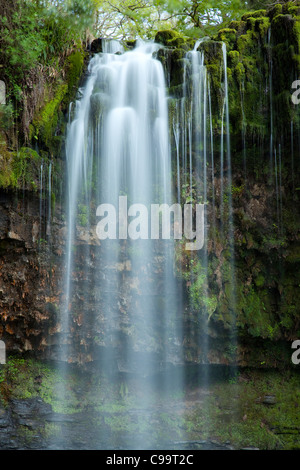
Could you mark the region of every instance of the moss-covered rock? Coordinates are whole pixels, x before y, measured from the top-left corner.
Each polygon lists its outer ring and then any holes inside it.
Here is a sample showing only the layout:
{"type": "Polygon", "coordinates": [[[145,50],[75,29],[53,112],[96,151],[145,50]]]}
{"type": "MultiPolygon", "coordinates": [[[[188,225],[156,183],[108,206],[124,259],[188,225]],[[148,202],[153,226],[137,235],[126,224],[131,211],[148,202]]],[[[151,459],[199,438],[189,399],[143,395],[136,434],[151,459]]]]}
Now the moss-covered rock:
{"type": "Polygon", "coordinates": [[[30,139],[34,138],[34,139],[38,140],[52,150],[57,149],[56,129],[59,123],[60,114],[62,109],[62,104],[68,92],[68,85],[65,83],[59,83],[52,98],[48,95],[48,99],[46,99],[46,103],[36,115],[30,127],[30,139]]]}
{"type": "Polygon", "coordinates": [[[65,76],[64,80],[60,79],[46,89],[43,103],[36,109],[34,117],[29,129],[30,129],[29,140],[33,142],[38,141],[40,146],[46,149],[52,154],[59,154],[61,147],[65,124],[64,113],[70,103],[74,98],[77,92],[79,82],[82,76],[85,62],[86,52],[82,49],[77,49],[70,54],[65,61],[64,66],[65,76]]]}
{"type": "Polygon", "coordinates": [[[68,87],[68,89],[63,102],[64,106],[68,105],[74,98],[77,92],[79,82],[83,73],[85,61],[87,54],[82,48],[71,53],[67,58],[65,62],[64,68],[66,69],[66,80],[68,87]]]}
{"type": "Polygon", "coordinates": [[[254,18],[265,17],[267,16],[267,10],[263,9],[262,9],[260,10],[259,10],[247,13],[243,15],[241,19],[244,21],[246,21],[250,18],[254,18]]]}
{"type": "Polygon", "coordinates": [[[187,50],[191,49],[195,41],[188,37],[186,37],[174,30],[165,30],[161,31],[158,31],[155,36],[155,42],[159,44],[163,45],[169,48],[183,48],[187,50]]]}
{"type": "Polygon", "coordinates": [[[37,152],[30,148],[26,147],[22,147],[18,152],[11,152],[5,151],[0,158],[0,187],[4,189],[23,189],[34,191],[38,190],[40,185],[39,176],[41,163],[43,159],[37,152]]]}
{"type": "Polygon", "coordinates": [[[225,43],[228,49],[230,50],[233,48],[236,41],[237,33],[236,29],[228,28],[224,28],[219,31],[216,39],[225,43]]]}

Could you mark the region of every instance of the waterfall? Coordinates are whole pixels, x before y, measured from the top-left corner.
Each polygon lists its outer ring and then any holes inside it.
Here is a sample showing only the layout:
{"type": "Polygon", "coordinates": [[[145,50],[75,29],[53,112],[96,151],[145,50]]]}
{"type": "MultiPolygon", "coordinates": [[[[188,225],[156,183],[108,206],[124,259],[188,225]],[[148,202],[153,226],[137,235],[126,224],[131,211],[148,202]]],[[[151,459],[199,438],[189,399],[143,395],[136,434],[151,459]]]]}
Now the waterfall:
{"type": "MultiPolygon", "coordinates": [[[[201,250],[181,255],[179,265],[176,255],[182,248],[175,235],[176,207],[185,205],[191,208],[194,203],[205,205],[203,234],[205,242],[211,233],[213,237],[212,244],[216,244],[218,223],[231,254],[232,300],[234,296],[233,239],[233,225],[231,191],[231,162],[226,47],[222,46],[223,68],[223,103],[221,132],[220,175],[222,190],[219,195],[215,182],[216,174],[211,89],[200,41],[185,56],[183,92],[181,97],[172,98],[166,94],[166,80],[163,66],[154,53],[161,47],[157,44],[140,44],[128,53],[115,41],[102,41],[102,53],[94,55],[89,64],[86,82],[76,103],[70,106],[66,145],[67,180],[66,191],[67,234],[65,256],[65,287],[62,297],[60,334],[61,338],[57,353],[62,373],[67,374],[69,362],[90,362],[113,381],[125,374],[135,378],[141,399],[137,406],[147,413],[153,404],[152,386],[160,390],[160,397],[177,386],[184,391],[184,373],[179,366],[186,361],[186,338],[193,338],[197,364],[209,364],[209,335],[210,321],[216,306],[216,299],[209,278],[209,253],[207,245],[201,250]],[[184,322],[182,278],[199,290],[188,309],[190,318],[197,317],[195,330],[192,322],[184,322]],[[169,224],[161,217],[159,230],[153,229],[151,219],[163,205],[169,207],[169,224]],[[207,223],[208,213],[212,226],[210,231],[207,223]],[[172,236],[165,236],[168,226],[172,236]],[[218,206],[222,208],[218,221],[218,206]],[[184,255],[189,261],[184,267],[184,255]],[[172,103],[173,113],[169,112],[172,103]]],[[[151,422],[144,430],[148,446],[155,445],[151,422]]],[[[68,390],[59,388],[61,401],[67,400],[68,390]]],[[[201,378],[208,385],[208,371],[206,367],[201,378]]],[[[49,199],[51,190],[51,165],[49,171],[49,199]]],[[[140,446],[138,435],[132,445],[140,446]]],[[[186,212],[191,222],[192,209],[186,212]]]]}
{"type": "Polygon", "coordinates": [[[291,121],[290,126],[290,132],[291,138],[290,136],[291,154],[291,166],[292,176],[293,194],[293,198],[295,195],[295,179],[294,160],[294,138],[293,121],[291,121]]]}
{"type": "Polygon", "coordinates": [[[245,115],[244,106],[244,96],[245,90],[244,81],[243,81],[240,88],[241,107],[242,119],[242,134],[243,154],[243,158],[244,174],[245,184],[247,181],[247,158],[246,137],[246,129],[247,123],[245,115]]]}
{"type": "MultiPolygon", "coordinates": [[[[71,335],[81,314],[80,298],[89,304],[92,297],[94,303],[90,319],[83,318],[83,325],[94,338],[93,353],[103,370],[110,374],[116,371],[148,377],[158,371],[167,369],[169,363],[182,363],[182,338],[180,289],[177,284],[173,270],[174,260],[174,237],[160,239],[155,235],[151,238],[148,216],[159,205],[173,203],[176,199],[173,188],[165,79],[162,64],[152,56],[159,46],[154,44],[143,44],[128,52],[124,52],[115,42],[107,41],[103,47],[104,52],[96,55],[90,61],[87,80],[80,99],[70,111],[66,147],[68,177],[67,194],[68,233],[66,245],[66,274],[61,325],[62,340],[58,357],[62,361],[74,361],[75,349],[72,345],[71,335]],[[99,227],[110,210],[119,218],[112,239],[108,236],[109,226],[103,229],[107,236],[99,237],[99,227]],[[85,268],[81,275],[86,281],[86,287],[79,290],[77,279],[78,261],[80,257],[85,259],[85,268]],[[78,247],[77,236],[83,233],[95,241],[95,251],[87,246],[78,247]],[[120,218],[128,212],[128,221],[120,218]]],[[[146,386],[143,395],[143,406],[147,407],[150,402],[146,386]]],[[[159,385],[168,386],[165,373],[159,385]]]]}
{"type": "Polygon", "coordinates": [[[48,172],[48,210],[47,227],[46,232],[48,241],[51,242],[51,217],[52,197],[52,162],[49,163],[48,172]]]}
{"type": "MultiPolygon", "coordinates": [[[[225,118],[226,140],[226,187],[227,211],[227,216],[222,222],[226,221],[227,231],[228,248],[229,250],[231,277],[229,281],[229,305],[231,320],[232,330],[230,334],[230,346],[233,352],[232,362],[235,364],[235,358],[237,345],[236,332],[235,330],[236,326],[236,287],[235,264],[234,239],[233,211],[232,194],[231,150],[230,136],[229,113],[228,85],[227,68],[227,57],[226,44],[222,44],[224,77],[224,100],[225,118]]],[[[235,371],[235,365],[231,368],[235,371]]]]}
{"type": "Polygon", "coordinates": [[[270,117],[270,173],[271,183],[273,180],[273,156],[274,148],[273,150],[274,142],[274,138],[273,131],[274,133],[273,118],[273,64],[272,55],[271,32],[271,26],[268,31],[268,50],[269,56],[268,60],[269,70],[269,95],[270,117]]]}
{"type": "Polygon", "coordinates": [[[40,186],[39,206],[39,246],[40,246],[42,239],[42,228],[43,208],[43,181],[44,175],[43,171],[44,167],[44,164],[43,159],[40,166],[40,172],[39,176],[40,186]]]}

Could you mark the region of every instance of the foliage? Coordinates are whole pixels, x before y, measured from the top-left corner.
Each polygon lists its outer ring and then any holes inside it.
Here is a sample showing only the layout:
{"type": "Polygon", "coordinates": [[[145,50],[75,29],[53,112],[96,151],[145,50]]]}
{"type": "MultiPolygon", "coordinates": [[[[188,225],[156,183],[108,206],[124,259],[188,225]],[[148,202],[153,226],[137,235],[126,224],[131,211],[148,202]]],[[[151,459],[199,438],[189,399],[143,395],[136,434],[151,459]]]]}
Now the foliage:
{"type": "Polygon", "coordinates": [[[247,10],[248,4],[243,0],[231,0],[224,2],[200,0],[141,0],[134,2],[130,0],[121,1],[117,0],[98,0],[98,8],[96,26],[99,33],[103,36],[107,36],[124,39],[130,39],[138,37],[145,39],[153,39],[157,30],[175,29],[188,35],[197,37],[214,32],[216,28],[220,28],[222,25],[227,24],[232,20],[240,19],[242,15],[247,10]]]}
{"type": "Polygon", "coordinates": [[[0,180],[0,187],[5,188],[19,188],[35,190],[37,189],[39,182],[39,170],[41,162],[41,158],[38,153],[30,148],[23,147],[17,152],[8,152],[2,149],[1,150],[1,156],[0,161],[1,165],[0,180]]]}
{"type": "MultiPolygon", "coordinates": [[[[198,37],[215,34],[217,30],[227,27],[233,20],[239,20],[248,11],[271,7],[273,3],[268,0],[229,0],[221,2],[217,0],[139,0],[135,1],[129,0],[94,0],[97,6],[96,21],[96,28],[98,36],[105,36],[114,38],[130,40],[139,37],[143,39],[154,39],[156,31],[172,29],[183,33],[190,37],[198,37]]],[[[283,0],[275,3],[279,5],[287,2],[283,0]]]]}
{"type": "Polygon", "coordinates": [[[4,77],[7,83],[8,93],[18,101],[22,101],[23,89],[26,84],[25,78],[29,71],[41,65],[57,65],[57,58],[66,54],[71,48],[85,37],[86,31],[93,24],[95,4],[93,0],[77,1],[79,0],[69,0],[62,2],[51,0],[37,0],[33,1],[27,0],[15,0],[0,6],[0,58],[4,68],[4,77]]]}

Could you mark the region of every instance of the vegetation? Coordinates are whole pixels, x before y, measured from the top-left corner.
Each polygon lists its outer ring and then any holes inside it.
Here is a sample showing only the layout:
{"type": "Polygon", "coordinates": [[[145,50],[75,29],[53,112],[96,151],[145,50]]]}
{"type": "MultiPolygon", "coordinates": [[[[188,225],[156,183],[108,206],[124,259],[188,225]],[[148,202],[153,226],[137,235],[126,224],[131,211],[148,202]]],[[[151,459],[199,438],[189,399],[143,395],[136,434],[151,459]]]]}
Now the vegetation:
{"type": "Polygon", "coordinates": [[[99,0],[95,26],[97,31],[100,35],[109,36],[124,39],[129,39],[139,37],[146,39],[153,39],[156,31],[172,29],[191,36],[199,37],[210,34],[223,27],[231,21],[240,19],[243,14],[250,9],[263,7],[272,3],[265,0],[252,2],[241,0],[230,0],[226,2],[199,0],[140,0],[136,1],[128,0],[123,1],[117,0],[99,0]]]}
{"type": "MultiPolygon", "coordinates": [[[[297,217],[299,202],[299,188],[291,157],[293,151],[296,157],[296,144],[291,146],[290,123],[294,124],[294,135],[299,131],[299,114],[290,101],[290,85],[299,72],[299,1],[269,3],[263,0],[216,2],[199,0],[9,0],[0,3],[0,71],[7,88],[7,106],[0,105],[0,188],[38,190],[41,161],[48,162],[59,155],[63,141],[66,109],[75,95],[86,61],[87,47],[95,37],[102,36],[121,39],[128,43],[136,38],[155,39],[170,48],[165,56],[159,58],[172,68],[170,91],[181,88],[183,76],[183,58],[197,38],[209,35],[211,39],[201,45],[207,59],[207,69],[212,89],[212,114],[215,139],[215,167],[216,185],[219,177],[220,103],[223,99],[222,54],[221,41],[227,46],[232,155],[234,166],[233,182],[230,193],[234,206],[235,248],[235,272],[226,233],[221,234],[221,227],[216,222],[214,239],[209,248],[207,259],[186,253],[178,242],[177,265],[178,275],[184,282],[189,303],[184,315],[188,316],[195,339],[205,330],[213,341],[222,343],[222,360],[234,361],[237,346],[232,341],[232,330],[237,329],[241,342],[245,341],[251,350],[245,360],[254,367],[290,365],[290,350],[283,352],[280,342],[299,337],[299,223],[297,217]],[[269,182],[271,178],[269,162],[270,112],[270,96],[274,107],[274,142],[282,144],[282,162],[278,167],[283,188],[282,233],[277,225],[274,188],[269,182]],[[272,24],[272,54],[273,94],[269,93],[270,63],[270,45],[267,34],[272,24]],[[242,162],[244,149],[247,155],[247,179],[243,173],[242,162]],[[234,283],[235,311],[230,307],[234,283]],[[251,194],[255,181],[262,191],[251,194]],[[292,178],[296,188],[291,194],[292,178]],[[235,274],[237,283],[231,282],[235,274]]],[[[216,439],[240,447],[253,445],[262,449],[299,448],[299,423],[296,417],[299,398],[298,376],[291,369],[287,372],[252,371],[214,385],[210,395],[203,395],[203,402],[180,417],[166,406],[150,419],[159,440],[172,431],[174,439],[216,439]],[[265,406],[261,400],[264,395],[276,390],[275,406],[265,406]]],[[[89,410],[89,406],[104,416],[102,421],[114,436],[121,432],[131,435],[145,432],[148,423],[140,413],[138,419],[127,411],[142,407],[129,383],[121,382],[116,387],[90,376],[87,389],[81,382],[81,378],[72,372],[63,378],[53,366],[11,357],[0,371],[0,397],[5,407],[11,399],[29,399],[40,396],[55,412],[72,413],[89,410]],[[60,401],[57,392],[66,388],[67,381],[68,396],[65,402],[60,401]],[[76,391],[84,389],[82,396],[76,391]]],[[[199,362],[198,343],[188,331],[184,339],[188,345],[186,361],[199,362]]],[[[78,204],[77,224],[82,227],[90,226],[87,205],[78,204]]],[[[196,189],[182,185],[182,199],[187,202],[197,202],[196,189]]],[[[121,330],[129,336],[137,333],[127,325],[121,330]]],[[[225,193],[222,203],[226,209],[229,196],[225,193]]],[[[54,208],[56,195],[52,191],[51,200],[54,208]]],[[[97,111],[97,101],[92,102],[92,109],[97,111]]],[[[217,220],[221,209],[216,202],[217,220]]]]}
{"type": "MultiPolygon", "coordinates": [[[[53,132],[59,121],[56,104],[59,98],[65,105],[73,97],[83,65],[85,47],[95,37],[108,37],[129,40],[139,37],[145,39],[154,39],[157,31],[164,30],[176,31],[190,37],[199,37],[213,34],[229,25],[232,20],[238,21],[249,7],[266,7],[268,1],[250,2],[235,0],[226,2],[185,0],[138,0],[138,2],[114,0],[13,0],[0,3],[0,49],[1,79],[5,81],[7,90],[7,109],[4,117],[0,109],[0,120],[1,130],[9,146],[30,144],[33,138],[41,141],[43,145],[49,145],[49,133],[53,132]],[[44,120],[49,111],[51,124],[39,138],[40,126],[35,124],[40,120],[44,120]],[[42,109],[45,102],[51,102],[46,109],[42,109]],[[36,123],[30,128],[33,121],[36,123]]],[[[226,32],[219,38],[226,41],[226,32]]],[[[53,145],[52,151],[57,151],[57,145],[53,145]]]]}
{"type": "MultiPolygon", "coordinates": [[[[67,374],[60,373],[53,364],[11,356],[0,371],[0,410],[9,406],[10,401],[41,399],[52,409],[55,426],[40,418],[35,427],[35,439],[51,439],[52,435],[61,440],[68,419],[55,421],[55,413],[71,414],[69,422],[72,427],[82,419],[83,414],[93,420],[86,424],[88,430],[94,425],[95,441],[89,445],[97,444],[108,435],[111,443],[133,443],[140,436],[141,441],[147,437],[162,445],[175,441],[189,441],[198,443],[201,450],[201,440],[205,447],[212,443],[231,446],[235,449],[254,447],[261,450],[284,449],[299,449],[300,422],[297,412],[300,394],[298,370],[288,371],[241,369],[230,377],[223,368],[212,368],[209,373],[209,393],[207,393],[207,383],[195,382],[191,374],[187,374],[185,392],[176,385],[163,394],[146,382],[148,397],[148,407],[145,411],[143,386],[128,378],[109,378],[92,373],[81,373],[71,368],[67,374]],[[66,381],[67,387],[63,403],[58,398],[66,381]],[[272,400],[270,405],[266,399],[270,395],[272,400]],[[188,407],[184,400],[188,398],[188,407]]],[[[30,447],[32,437],[30,433],[33,419],[39,418],[31,415],[27,425],[23,419],[13,432],[22,433],[22,437],[30,447]]],[[[81,431],[76,437],[76,442],[80,447],[81,431]]]]}

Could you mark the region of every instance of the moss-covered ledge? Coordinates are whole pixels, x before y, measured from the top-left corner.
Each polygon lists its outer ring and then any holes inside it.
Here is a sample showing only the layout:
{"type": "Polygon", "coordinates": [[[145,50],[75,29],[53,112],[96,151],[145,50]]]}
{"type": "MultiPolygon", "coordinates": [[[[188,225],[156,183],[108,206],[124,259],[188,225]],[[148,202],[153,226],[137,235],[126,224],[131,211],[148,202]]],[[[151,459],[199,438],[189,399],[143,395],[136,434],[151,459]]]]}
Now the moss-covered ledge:
{"type": "Polygon", "coordinates": [[[36,108],[33,120],[30,126],[30,131],[29,138],[30,142],[38,142],[39,147],[46,149],[51,154],[58,155],[60,151],[66,124],[65,114],[70,102],[75,98],[80,80],[81,79],[88,54],[82,47],[75,50],[66,58],[61,75],[52,87],[46,87],[43,102],[36,108]]]}

